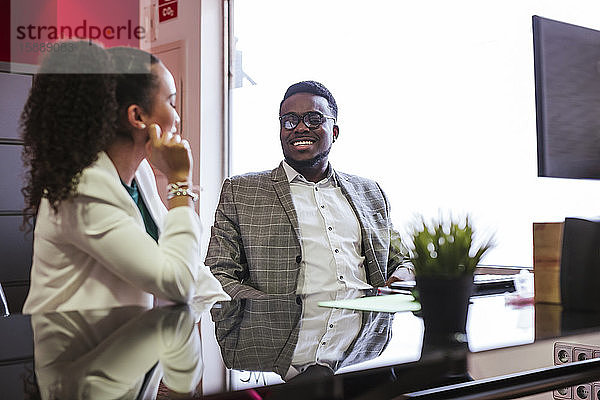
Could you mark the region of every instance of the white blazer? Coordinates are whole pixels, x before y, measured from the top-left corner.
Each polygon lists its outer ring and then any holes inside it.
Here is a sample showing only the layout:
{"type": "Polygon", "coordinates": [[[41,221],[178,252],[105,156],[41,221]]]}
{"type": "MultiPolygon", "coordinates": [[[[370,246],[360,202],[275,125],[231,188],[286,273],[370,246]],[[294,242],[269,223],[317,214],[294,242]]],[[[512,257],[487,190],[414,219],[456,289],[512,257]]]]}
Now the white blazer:
{"type": "Polygon", "coordinates": [[[101,151],[96,162],[82,172],[76,196],[60,203],[57,214],[53,212],[46,198],[42,199],[38,212],[34,234],[34,247],[30,290],[23,309],[24,313],[94,309],[131,305],[152,306],[154,297],[177,302],[189,302],[194,296],[211,297],[216,301],[229,299],[222,289],[220,284],[200,260],[200,224],[196,212],[190,207],[177,207],[168,211],[159,198],[153,173],[147,161],[142,161],[135,175],[140,192],[160,232],[158,244],[146,233],[142,217],[135,203],[122,185],[117,171],[107,154],[101,151]]]}

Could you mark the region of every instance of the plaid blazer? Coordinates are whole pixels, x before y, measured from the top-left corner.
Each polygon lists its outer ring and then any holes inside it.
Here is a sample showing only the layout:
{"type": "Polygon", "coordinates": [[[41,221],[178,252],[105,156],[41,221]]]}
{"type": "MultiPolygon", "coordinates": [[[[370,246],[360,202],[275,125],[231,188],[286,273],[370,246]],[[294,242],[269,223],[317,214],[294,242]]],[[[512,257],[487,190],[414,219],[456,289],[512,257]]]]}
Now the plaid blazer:
{"type": "MultiPolygon", "coordinates": [[[[251,173],[226,179],[223,183],[205,263],[232,298],[257,298],[266,294],[287,295],[296,293],[298,276],[302,255],[299,224],[291,195],[289,183],[281,163],[277,169],[256,173],[251,173]]],[[[355,213],[360,225],[362,240],[362,251],[364,256],[368,282],[373,286],[382,286],[404,257],[390,253],[390,230],[392,226],[389,214],[389,206],[385,195],[377,183],[371,180],[352,175],[335,172],[336,181],[355,213]]]]}

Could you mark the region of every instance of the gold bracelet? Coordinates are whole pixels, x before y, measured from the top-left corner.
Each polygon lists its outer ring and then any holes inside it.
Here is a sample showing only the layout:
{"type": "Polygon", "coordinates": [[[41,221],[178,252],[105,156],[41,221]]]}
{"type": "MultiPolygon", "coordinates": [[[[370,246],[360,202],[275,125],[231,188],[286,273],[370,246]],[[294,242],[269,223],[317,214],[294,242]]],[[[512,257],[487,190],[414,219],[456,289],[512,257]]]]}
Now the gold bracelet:
{"type": "Polygon", "coordinates": [[[194,203],[198,200],[199,196],[190,189],[180,187],[176,189],[171,188],[167,194],[167,200],[170,200],[176,197],[181,196],[187,196],[191,198],[194,203]]]}
{"type": "Polygon", "coordinates": [[[188,189],[191,185],[191,183],[186,181],[181,181],[179,182],[169,183],[167,186],[167,191],[179,189],[179,188],[183,188],[188,189]]]}

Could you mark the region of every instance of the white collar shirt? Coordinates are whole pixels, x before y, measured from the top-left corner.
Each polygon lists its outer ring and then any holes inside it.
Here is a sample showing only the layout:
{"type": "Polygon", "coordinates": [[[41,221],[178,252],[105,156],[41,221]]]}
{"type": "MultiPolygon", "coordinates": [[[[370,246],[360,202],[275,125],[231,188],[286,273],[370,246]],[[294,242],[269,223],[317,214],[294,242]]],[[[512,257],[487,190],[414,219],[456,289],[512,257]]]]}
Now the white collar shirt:
{"type": "Polygon", "coordinates": [[[296,212],[301,235],[302,258],[297,289],[297,293],[302,294],[349,289],[369,289],[362,251],[362,242],[360,224],[351,206],[336,181],[333,168],[329,165],[327,177],[316,183],[308,181],[284,161],[283,166],[290,184],[291,195],[296,212]]]}

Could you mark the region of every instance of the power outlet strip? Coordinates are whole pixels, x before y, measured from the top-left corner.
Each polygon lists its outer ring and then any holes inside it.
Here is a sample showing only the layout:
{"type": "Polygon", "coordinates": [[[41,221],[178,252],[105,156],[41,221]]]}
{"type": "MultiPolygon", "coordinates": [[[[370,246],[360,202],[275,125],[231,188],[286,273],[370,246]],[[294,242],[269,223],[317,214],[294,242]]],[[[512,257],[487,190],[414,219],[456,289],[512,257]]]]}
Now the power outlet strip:
{"type": "MultiPolygon", "coordinates": [[[[562,342],[556,342],[554,345],[554,365],[560,365],[600,357],[600,346],[587,345],[562,342]]],[[[600,382],[591,382],[593,383],[583,384],[571,387],[558,389],[553,391],[553,398],[559,400],[600,400],[600,382]]]]}

